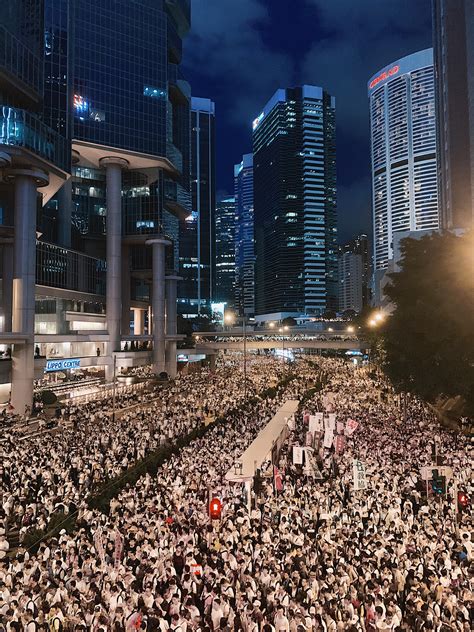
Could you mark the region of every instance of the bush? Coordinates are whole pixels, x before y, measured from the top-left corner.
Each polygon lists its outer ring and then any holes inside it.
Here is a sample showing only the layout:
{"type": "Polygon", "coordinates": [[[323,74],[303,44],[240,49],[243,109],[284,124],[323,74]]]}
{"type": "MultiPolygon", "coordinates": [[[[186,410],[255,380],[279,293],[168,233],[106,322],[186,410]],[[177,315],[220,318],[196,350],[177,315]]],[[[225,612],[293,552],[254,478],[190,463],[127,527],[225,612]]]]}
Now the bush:
{"type": "Polygon", "coordinates": [[[42,390],[39,394],[39,398],[42,403],[46,406],[54,405],[57,401],[57,397],[55,393],[53,391],[49,390],[42,390]]]}

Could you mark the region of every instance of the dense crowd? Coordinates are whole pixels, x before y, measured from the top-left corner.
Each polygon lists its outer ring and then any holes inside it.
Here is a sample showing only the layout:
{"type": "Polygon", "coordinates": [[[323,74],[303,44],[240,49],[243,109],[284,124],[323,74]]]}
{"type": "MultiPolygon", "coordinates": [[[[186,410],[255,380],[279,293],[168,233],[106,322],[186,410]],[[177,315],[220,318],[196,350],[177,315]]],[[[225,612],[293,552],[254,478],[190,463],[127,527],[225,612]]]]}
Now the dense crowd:
{"type": "MultiPolygon", "coordinates": [[[[72,501],[79,510],[78,531],[42,542],[37,553],[21,548],[11,557],[0,543],[0,611],[5,630],[175,631],[303,632],[312,630],[333,632],[468,631],[472,620],[472,550],[470,513],[457,514],[451,484],[446,495],[427,497],[420,468],[431,463],[433,450],[453,470],[455,483],[472,497],[472,451],[466,437],[439,429],[429,411],[418,400],[409,401],[405,420],[387,384],[364,371],[335,360],[319,360],[328,378],[324,389],[303,405],[309,413],[323,410],[332,392],[331,405],[339,423],[354,419],[359,425],[339,452],[316,445],[304,465],[293,465],[292,447],[306,445],[308,425],[302,410],[289,423],[289,435],[275,462],[283,482],[276,486],[273,477],[263,479],[263,489],[252,495],[250,512],[240,484],[226,483],[224,476],[286,399],[300,399],[312,385],[318,368],[313,361],[299,360],[291,371],[297,378],[277,389],[276,396],[242,401],[241,375],[232,367],[218,369],[216,374],[192,375],[177,382],[159,404],[142,405],[128,419],[113,426],[103,412],[80,411],[72,435],[10,447],[8,493],[15,496],[13,507],[18,508],[25,493],[34,500],[38,490],[29,488],[41,473],[40,488],[46,501],[34,517],[43,516],[43,507],[72,501]],[[229,411],[225,424],[211,425],[209,431],[167,461],[153,478],[146,474],[112,501],[109,516],[88,509],[83,500],[97,472],[117,473],[165,438],[171,439],[210,416],[229,411]],[[353,482],[353,459],[365,464],[368,488],[355,492],[353,482]],[[220,521],[211,521],[208,514],[209,495],[220,496],[224,509],[220,521]],[[78,487],[69,470],[86,475],[78,487]]],[[[270,359],[258,358],[249,369],[252,396],[278,380],[285,369],[270,359]]]]}
{"type": "MultiPolygon", "coordinates": [[[[5,531],[15,525],[20,531],[20,539],[32,528],[45,529],[53,512],[75,512],[101,482],[118,476],[136,462],[161,445],[189,432],[204,422],[206,418],[219,416],[240,403],[244,396],[241,373],[236,368],[235,360],[227,360],[217,372],[212,373],[208,370],[188,376],[179,377],[168,387],[150,394],[132,392],[115,399],[117,409],[126,408],[125,412],[116,415],[115,420],[111,419],[112,398],[79,406],[68,406],[63,415],[69,423],[59,433],[45,433],[20,440],[13,431],[4,431],[0,446],[0,481],[2,496],[0,523],[5,531]]],[[[282,371],[281,364],[274,360],[268,360],[249,364],[248,381],[248,392],[253,395],[266,387],[270,369],[277,380],[282,371]]]]}

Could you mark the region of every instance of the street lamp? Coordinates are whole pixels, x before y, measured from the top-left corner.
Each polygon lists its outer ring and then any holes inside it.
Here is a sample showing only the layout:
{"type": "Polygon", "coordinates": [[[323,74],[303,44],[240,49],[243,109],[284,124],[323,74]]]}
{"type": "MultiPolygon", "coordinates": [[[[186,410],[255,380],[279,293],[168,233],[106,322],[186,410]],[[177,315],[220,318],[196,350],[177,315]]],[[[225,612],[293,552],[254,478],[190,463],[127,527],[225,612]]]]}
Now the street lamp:
{"type": "Polygon", "coordinates": [[[271,329],[275,328],[275,324],[274,322],[270,322],[269,324],[269,328],[271,329]]]}
{"type": "Polygon", "coordinates": [[[347,328],[347,332],[352,333],[354,333],[354,327],[352,326],[348,326],[347,328]]]}

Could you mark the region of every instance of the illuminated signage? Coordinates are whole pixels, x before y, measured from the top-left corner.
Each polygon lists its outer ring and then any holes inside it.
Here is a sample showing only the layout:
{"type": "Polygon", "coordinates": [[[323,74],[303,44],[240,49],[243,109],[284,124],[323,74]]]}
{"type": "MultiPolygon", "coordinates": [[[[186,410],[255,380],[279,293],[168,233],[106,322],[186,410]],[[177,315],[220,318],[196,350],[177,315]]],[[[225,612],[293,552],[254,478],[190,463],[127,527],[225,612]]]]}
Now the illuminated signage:
{"type": "Polygon", "coordinates": [[[252,129],[255,130],[264,118],[265,114],[263,111],[253,122],[252,125],[252,129]]]}
{"type": "Polygon", "coordinates": [[[397,64],[391,68],[387,71],[382,72],[382,73],[372,80],[370,84],[369,85],[370,89],[372,89],[381,82],[393,76],[399,72],[400,68],[397,64]]]}
{"type": "Polygon", "coordinates": [[[86,117],[93,120],[97,122],[105,121],[105,112],[97,109],[91,106],[90,102],[86,100],[83,96],[75,94],[74,97],[74,107],[75,113],[81,120],[85,120],[86,117]]]}
{"type": "Polygon", "coordinates": [[[80,368],[81,363],[80,359],[72,359],[49,360],[48,359],[46,363],[45,372],[53,372],[71,369],[75,369],[80,368]]]}

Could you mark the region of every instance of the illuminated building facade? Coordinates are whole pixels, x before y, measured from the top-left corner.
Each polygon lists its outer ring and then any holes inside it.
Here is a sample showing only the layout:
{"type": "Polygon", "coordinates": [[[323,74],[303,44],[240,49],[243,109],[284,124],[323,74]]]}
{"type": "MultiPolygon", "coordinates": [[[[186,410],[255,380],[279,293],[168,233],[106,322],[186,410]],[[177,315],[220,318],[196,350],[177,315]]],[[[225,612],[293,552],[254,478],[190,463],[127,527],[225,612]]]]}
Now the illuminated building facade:
{"type": "Polygon", "coordinates": [[[436,89],[439,190],[440,198],[440,217],[441,227],[445,229],[460,228],[467,229],[473,225],[474,217],[474,3],[470,0],[433,0],[433,24],[435,79],[436,89]]]}
{"type": "Polygon", "coordinates": [[[328,309],[337,309],[338,282],[337,251],[336,182],[335,117],[335,99],[319,87],[305,85],[298,88],[278,89],[253,123],[255,231],[256,255],[255,277],[256,287],[256,314],[276,319],[287,316],[299,316],[303,314],[319,314],[328,309]]]}
{"type": "Polygon", "coordinates": [[[179,269],[182,280],[179,285],[178,312],[190,318],[204,312],[209,312],[215,287],[215,208],[216,204],[215,163],[215,106],[211,99],[192,97],[191,106],[191,170],[190,183],[192,212],[179,223],[179,269]]]}
{"type": "MultiPolygon", "coordinates": [[[[155,372],[176,373],[176,305],[179,219],[190,215],[190,89],[181,72],[182,41],[190,27],[190,0],[149,0],[96,2],[92,0],[4,0],[0,14],[0,69],[2,80],[0,91],[0,170],[0,226],[2,233],[2,308],[0,348],[12,350],[13,363],[1,366],[0,385],[9,386],[16,411],[31,405],[33,380],[43,378],[49,359],[73,357],[83,370],[95,366],[109,382],[114,376],[114,356],[118,368],[152,363],[155,372]],[[124,342],[132,338],[150,350],[140,356],[124,355],[124,342]]],[[[66,361],[68,370],[77,365],[66,361]]]]}
{"type": "Polygon", "coordinates": [[[216,204],[215,221],[215,283],[214,302],[221,303],[225,302],[228,308],[234,307],[235,293],[235,277],[236,267],[235,263],[236,257],[235,239],[236,233],[236,202],[235,197],[229,197],[222,200],[216,204]]]}
{"type": "Polygon", "coordinates": [[[245,154],[241,162],[234,167],[234,192],[236,203],[235,275],[235,302],[239,314],[250,316],[255,315],[255,253],[254,230],[254,189],[253,166],[253,154],[245,154]]]}
{"type": "Polygon", "coordinates": [[[368,82],[371,130],[372,179],[374,240],[374,267],[376,275],[383,273],[393,256],[393,234],[399,231],[437,229],[439,225],[438,204],[436,132],[434,89],[433,49],[426,49],[398,60],[376,73],[368,82]]]}

